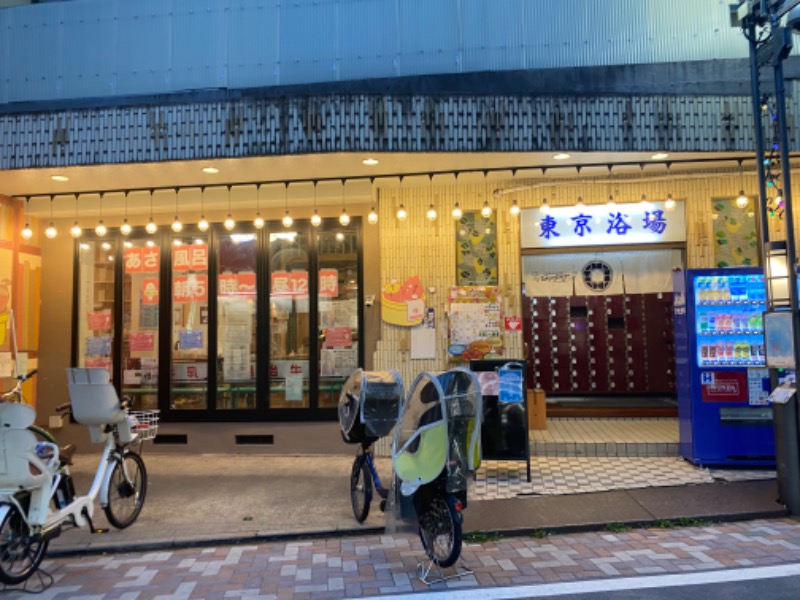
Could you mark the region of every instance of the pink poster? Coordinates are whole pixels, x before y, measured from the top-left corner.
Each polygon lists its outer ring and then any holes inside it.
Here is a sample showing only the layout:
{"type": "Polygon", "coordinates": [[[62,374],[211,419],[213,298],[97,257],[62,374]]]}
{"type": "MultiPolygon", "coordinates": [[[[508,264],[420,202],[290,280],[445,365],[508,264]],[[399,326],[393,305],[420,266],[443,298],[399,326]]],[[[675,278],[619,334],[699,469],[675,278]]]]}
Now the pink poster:
{"type": "Polygon", "coordinates": [[[351,347],[353,342],[352,337],[352,329],[348,327],[333,327],[325,330],[325,348],[344,347],[351,347]]]}
{"type": "Polygon", "coordinates": [[[152,351],[154,348],[154,344],[155,336],[154,332],[131,332],[129,335],[129,341],[130,351],[152,351]]]}
{"type": "Polygon", "coordinates": [[[111,329],[112,321],[111,310],[103,310],[99,311],[89,312],[87,316],[88,326],[89,330],[96,331],[107,331],[111,329]]]}

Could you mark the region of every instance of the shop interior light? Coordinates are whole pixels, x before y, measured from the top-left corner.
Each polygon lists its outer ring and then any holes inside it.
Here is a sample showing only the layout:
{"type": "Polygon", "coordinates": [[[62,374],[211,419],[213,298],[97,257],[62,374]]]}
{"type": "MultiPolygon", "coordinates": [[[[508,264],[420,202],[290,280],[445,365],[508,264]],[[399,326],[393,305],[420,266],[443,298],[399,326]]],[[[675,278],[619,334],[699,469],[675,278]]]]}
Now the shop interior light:
{"type": "Polygon", "coordinates": [[[51,180],[58,182],[65,182],[69,181],[69,177],[64,175],[60,175],[56,174],[57,175],[51,175],[51,180]]]}
{"type": "Polygon", "coordinates": [[[662,160],[668,158],[669,154],[664,152],[660,152],[652,155],[651,158],[653,160],[662,160]]]}
{"type": "Polygon", "coordinates": [[[484,200],[484,202],[483,206],[480,211],[483,218],[488,219],[492,214],[492,209],[489,204],[488,200],[484,200]]]}
{"type": "Polygon", "coordinates": [[[374,158],[370,157],[363,160],[362,159],[362,164],[366,165],[367,166],[374,166],[380,163],[379,162],[376,158],[374,158]]]}
{"type": "Polygon", "coordinates": [[[565,160],[570,159],[571,155],[567,153],[557,153],[552,157],[556,160],[565,160]]]}
{"type": "Polygon", "coordinates": [[[520,213],[520,207],[518,203],[517,199],[512,199],[512,203],[510,208],[509,211],[511,215],[517,217],[520,213]]]}
{"type": "Polygon", "coordinates": [[[454,205],[453,209],[451,214],[454,219],[459,220],[463,217],[463,212],[458,202],[457,201],[454,205]]]}
{"type": "Polygon", "coordinates": [[[200,188],[201,195],[200,199],[201,203],[201,214],[200,219],[197,224],[198,231],[205,232],[209,229],[209,223],[204,215],[204,194],[205,186],[200,188]]]}
{"type": "Polygon", "coordinates": [[[376,211],[374,206],[371,208],[367,218],[367,220],[370,225],[374,225],[378,223],[378,215],[376,211]]]}
{"type": "Polygon", "coordinates": [[[398,220],[403,221],[407,219],[408,215],[407,211],[405,208],[403,203],[401,202],[397,211],[396,216],[398,220]]]}
{"type": "Polygon", "coordinates": [[[102,237],[107,234],[108,230],[104,223],[102,216],[103,193],[100,193],[99,198],[99,218],[97,226],[95,228],[95,232],[98,237],[102,237]]]}
{"type": "Polygon", "coordinates": [[[50,219],[49,224],[45,231],[45,236],[49,239],[54,239],[57,235],[57,230],[54,225],[53,220],[53,202],[54,198],[51,194],[50,199],[50,219]]]}
{"type": "Polygon", "coordinates": [[[127,217],[127,209],[128,193],[126,190],[124,193],[124,215],[123,222],[120,227],[120,231],[124,236],[130,235],[132,231],[132,227],[129,223],[127,217]]]}
{"type": "Polygon", "coordinates": [[[736,199],[736,206],[742,209],[748,207],[749,201],[744,191],[743,180],[743,172],[742,165],[743,161],[740,159],[738,162],[739,167],[740,183],[740,191],[738,196],[736,199]]]}
{"type": "Polygon", "coordinates": [[[319,227],[322,222],[322,217],[318,214],[317,205],[317,187],[318,181],[314,179],[313,184],[313,208],[314,212],[311,218],[311,223],[313,227],[319,227]]]}
{"type": "Polygon", "coordinates": [[[228,213],[226,218],[223,224],[226,230],[231,231],[235,228],[236,224],[232,216],[231,209],[231,186],[229,185],[225,187],[227,187],[228,201],[228,213]]]}
{"type": "Polygon", "coordinates": [[[153,198],[154,192],[151,188],[150,193],[150,215],[149,220],[145,228],[146,232],[151,235],[155,233],[158,228],[153,218],[153,198]]]}
{"type": "Polygon", "coordinates": [[[339,221],[342,226],[347,226],[350,222],[350,217],[347,213],[345,206],[345,191],[346,179],[342,178],[342,211],[339,217],[339,221]]]}
{"type": "Polygon", "coordinates": [[[430,221],[435,221],[438,215],[433,203],[433,185],[432,187],[433,174],[429,174],[429,207],[426,213],[426,218],[430,221]]]}
{"type": "Polygon", "coordinates": [[[21,232],[21,237],[25,240],[29,240],[33,237],[33,232],[29,224],[28,217],[27,217],[29,202],[30,197],[25,197],[25,210],[26,214],[25,219],[25,225],[21,232]]]}
{"type": "Polygon", "coordinates": [[[179,188],[175,188],[175,215],[174,220],[171,226],[173,232],[178,233],[183,230],[183,225],[180,220],[179,215],[178,204],[179,188]]]}
{"type": "Polygon", "coordinates": [[[257,184],[257,208],[254,220],[254,226],[258,229],[262,229],[265,225],[265,221],[261,215],[260,210],[260,198],[261,184],[257,184]]]}
{"type": "Polygon", "coordinates": [[[203,168],[202,171],[207,174],[215,174],[219,173],[219,169],[215,167],[208,166],[203,168]]]}
{"type": "Polygon", "coordinates": [[[75,207],[75,216],[74,223],[70,230],[71,236],[76,239],[82,235],[82,230],[79,224],[78,217],[78,195],[76,194],[74,195],[75,207]]]}
{"type": "Polygon", "coordinates": [[[483,205],[480,212],[481,216],[485,219],[490,218],[492,214],[492,210],[488,202],[489,193],[488,180],[488,171],[484,170],[483,172],[484,180],[484,187],[485,197],[483,205]]]}
{"type": "Polygon", "coordinates": [[[284,200],[285,210],[284,215],[282,219],[282,223],[284,227],[288,228],[292,226],[293,220],[289,213],[288,206],[288,192],[289,182],[284,182],[285,189],[284,194],[284,200]]]}
{"type": "Polygon", "coordinates": [[[426,213],[426,218],[430,221],[435,221],[437,217],[437,212],[435,209],[434,205],[431,203],[426,213]]]}

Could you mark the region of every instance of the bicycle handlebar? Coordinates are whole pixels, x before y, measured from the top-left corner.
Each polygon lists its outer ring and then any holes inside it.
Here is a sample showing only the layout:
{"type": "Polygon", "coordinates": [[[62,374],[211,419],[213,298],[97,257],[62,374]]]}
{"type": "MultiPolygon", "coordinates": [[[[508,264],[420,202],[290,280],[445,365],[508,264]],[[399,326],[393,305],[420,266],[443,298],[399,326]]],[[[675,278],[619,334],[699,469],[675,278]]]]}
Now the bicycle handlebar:
{"type": "Polygon", "coordinates": [[[25,375],[23,376],[17,376],[17,378],[19,382],[23,382],[29,379],[38,373],[38,369],[33,369],[25,375]]]}

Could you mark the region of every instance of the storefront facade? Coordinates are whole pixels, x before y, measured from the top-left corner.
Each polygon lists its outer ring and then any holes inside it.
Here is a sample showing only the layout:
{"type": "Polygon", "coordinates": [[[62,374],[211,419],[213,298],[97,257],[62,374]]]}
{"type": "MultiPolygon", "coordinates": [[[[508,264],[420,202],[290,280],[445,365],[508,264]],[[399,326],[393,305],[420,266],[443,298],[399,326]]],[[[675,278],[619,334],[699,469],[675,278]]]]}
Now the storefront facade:
{"type": "MultiPolygon", "coordinates": [[[[511,208],[539,209],[545,199],[554,207],[605,205],[611,195],[619,206],[675,198],[686,217],[677,261],[688,268],[716,265],[715,201],[730,204],[742,188],[754,195],[757,188],[752,163],[751,102],[742,83],[749,79],[742,51],[721,62],[707,60],[716,41],[686,57],[665,55],[647,65],[632,52],[617,65],[596,65],[586,58],[528,68],[508,64],[500,74],[469,73],[453,74],[445,64],[393,79],[389,90],[369,74],[342,86],[305,70],[306,81],[261,79],[258,89],[188,95],[176,89],[162,90],[149,78],[122,101],[83,102],[72,97],[46,98],[32,88],[28,100],[45,108],[34,113],[8,100],[0,125],[14,153],[3,157],[0,192],[16,197],[36,229],[42,260],[42,341],[35,354],[41,374],[37,394],[42,422],[64,398],[64,368],[79,365],[109,367],[120,390],[164,411],[163,435],[182,450],[206,447],[275,452],[318,451],[340,443],[334,422],[338,390],[348,368],[398,369],[408,383],[422,370],[440,370],[455,362],[448,324],[453,286],[493,285],[504,320],[498,343],[504,357],[536,359],[536,350],[516,323],[523,321],[533,298],[554,298],[554,290],[527,283],[523,223],[511,208]],[[409,328],[386,321],[381,300],[389,287],[418,280],[435,325],[422,354],[409,328]],[[464,265],[463,243],[486,250],[486,232],[465,233],[465,224],[480,225],[485,204],[491,209],[492,264],[464,265]],[[211,162],[224,162],[220,176],[205,180],[199,169],[211,162]],[[66,186],[34,178],[60,171],[72,175],[66,186]],[[47,240],[42,234],[52,214],[61,235],[47,240]],[[66,232],[75,219],[83,223],[84,234],[75,241],[66,232]],[[112,229],[100,239],[92,230],[101,217],[112,229]],[[178,213],[187,225],[180,234],[168,228],[178,213]],[[307,220],[317,208],[325,221],[318,229],[307,220]],[[135,227],[128,237],[118,231],[124,217],[135,227]],[[290,208],[295,221],[286,228],[279,219],[290,208]],[[344,208],[354,219],[344,227],[337,218],[344,208]],[[259,210],[268,221],[262,230],[253,224],[259,210]],[[360,164],[367,156],[379,159],[378,169],[360,164]],[[196,226],[202,216],[213,224],[205,233],[196,226]],[[258,193],[264,187],[281,190],[268,199],[258,193]],[[237,223],[232,231],[222,225],[231,212],[237,223]],[[143,229],[151,218],[159,227],[154,235],[143,229]],[[465,216],[450,217],[457,204],[465,216]],[[367,220],[374,206],[378,224],[367,220]]],[[[570,380],[562,384],[572,392],[591,392],[593,383],[570,380]]],[[[737,222],[756,228],[754,211],[744,208],[737,222]]],[[[632,389],[625,379],[625,392],[656,391],[646,381],[632,389]]],[[[798,95],[792,96],[790,109],[798,114],[798,95]]],[[[82,435],[67,426],[64,435],[82,435]]]]}

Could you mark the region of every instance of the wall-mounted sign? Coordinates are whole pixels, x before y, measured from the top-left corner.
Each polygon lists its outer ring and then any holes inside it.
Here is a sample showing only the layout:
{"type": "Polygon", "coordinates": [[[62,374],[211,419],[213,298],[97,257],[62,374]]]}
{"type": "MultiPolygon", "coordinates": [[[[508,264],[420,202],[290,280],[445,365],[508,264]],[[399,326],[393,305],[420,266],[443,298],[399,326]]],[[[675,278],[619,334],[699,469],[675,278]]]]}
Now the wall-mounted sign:
{"type": "Polygon", "coordinates": [[[173,247],[173,259],[172,266],[174,271],[202,271],[208,269],[208,246],[205,244],[194,244],[190,245],[179,245],[173,247]]]}
{"type": "Polygon", "coordinates": [[[604,246],[642,244],[655,244],[686,241],[686,232],[683,202],[677,202],[673,210],[668,210],[664,202],[618,204],[613,207],[604,204],[564,207],[551,207],[545,214],[538,207],[521,211],[521,245],[522,249],[537,248],[604,246]]]}
{"type": "Polygon", "coordinates": [[[156,247],[148,247],[144,248],[129,248],[125,249],[124,260],[125,273],[138,273],[145,272],[149,273],[158,272],[160,261],[160,250],[156,247]]]}

